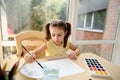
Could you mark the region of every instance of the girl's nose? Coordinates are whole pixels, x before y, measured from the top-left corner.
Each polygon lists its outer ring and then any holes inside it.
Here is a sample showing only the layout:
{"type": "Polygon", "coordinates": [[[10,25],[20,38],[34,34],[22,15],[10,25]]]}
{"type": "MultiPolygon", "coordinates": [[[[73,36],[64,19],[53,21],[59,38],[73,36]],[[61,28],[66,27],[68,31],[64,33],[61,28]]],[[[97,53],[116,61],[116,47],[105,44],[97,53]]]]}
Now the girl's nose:
{"type": "Polygon", "coordinates": [[[56,35],[55,40],[55,41],[59,41],[57,40],[59,39],[56,35]]]}

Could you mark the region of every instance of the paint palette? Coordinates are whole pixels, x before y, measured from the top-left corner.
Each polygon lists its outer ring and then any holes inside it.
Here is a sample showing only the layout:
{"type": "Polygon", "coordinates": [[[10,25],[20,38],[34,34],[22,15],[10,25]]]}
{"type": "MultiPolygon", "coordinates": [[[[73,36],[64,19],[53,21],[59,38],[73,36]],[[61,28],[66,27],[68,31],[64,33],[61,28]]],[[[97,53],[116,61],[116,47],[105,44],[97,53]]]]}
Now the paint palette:
{"type": "Polygon", "coordinates": [[[97,59],[90,59],[86,58],[85,60],[90,72],[91,76],[101,77],[110,78],[111,78],[111,76],[109,72],[104,68],[106,67],[102,67],[104,66],[99,62],[98,61],[97,59]]]}

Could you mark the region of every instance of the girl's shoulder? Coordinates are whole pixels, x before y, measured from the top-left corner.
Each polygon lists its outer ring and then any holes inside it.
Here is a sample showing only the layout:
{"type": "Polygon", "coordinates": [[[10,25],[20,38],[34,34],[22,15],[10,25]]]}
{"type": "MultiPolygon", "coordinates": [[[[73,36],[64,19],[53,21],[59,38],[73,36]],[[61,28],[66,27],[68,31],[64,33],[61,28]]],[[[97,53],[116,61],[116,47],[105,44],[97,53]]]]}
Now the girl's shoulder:
{"type": "Polygon", "coordinates": [[[67,42],[67,45],[70,45],[71,43],[69,39],[67,42]]]}

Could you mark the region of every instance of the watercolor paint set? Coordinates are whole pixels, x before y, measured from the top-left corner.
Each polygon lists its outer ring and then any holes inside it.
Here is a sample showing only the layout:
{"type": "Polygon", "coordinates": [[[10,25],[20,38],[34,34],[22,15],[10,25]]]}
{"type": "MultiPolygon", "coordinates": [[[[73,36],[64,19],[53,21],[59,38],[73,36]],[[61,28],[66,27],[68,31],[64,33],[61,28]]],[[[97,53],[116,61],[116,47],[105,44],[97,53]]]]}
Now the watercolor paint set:
{"type": "Polygon", "coordinates": [[[105,70],[105,68],[97,59],[93,59],[89,58],[91,59],[86,58],[85,61],[89,69],[91,77],[92,76],[98,77],[111,78],[111,76],[109,72],[108,72],[106,68],[105,70]]]}

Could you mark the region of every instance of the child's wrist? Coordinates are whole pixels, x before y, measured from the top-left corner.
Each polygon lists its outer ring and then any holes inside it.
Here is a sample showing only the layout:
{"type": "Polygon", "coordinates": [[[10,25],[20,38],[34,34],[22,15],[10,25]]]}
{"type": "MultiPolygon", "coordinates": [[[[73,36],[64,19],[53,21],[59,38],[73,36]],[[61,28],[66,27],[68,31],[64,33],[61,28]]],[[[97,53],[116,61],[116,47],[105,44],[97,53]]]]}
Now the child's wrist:
{"type": "Polygon", "coordinates": [[[79,55],[80,53],[81,52],[77,52],[76,55],[79,55]]]}
{"type": "Polygon", "coordinates": [[[75,57],[76,57],[81,53],[78,52],[74,52],[75,57]]]}
{"type": "Polygon", "coordinates": [[[35,49],[34,51],[33,49],[32,54],[36,55],[37,51],[35,49]]]}

